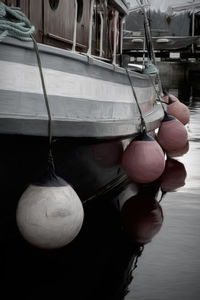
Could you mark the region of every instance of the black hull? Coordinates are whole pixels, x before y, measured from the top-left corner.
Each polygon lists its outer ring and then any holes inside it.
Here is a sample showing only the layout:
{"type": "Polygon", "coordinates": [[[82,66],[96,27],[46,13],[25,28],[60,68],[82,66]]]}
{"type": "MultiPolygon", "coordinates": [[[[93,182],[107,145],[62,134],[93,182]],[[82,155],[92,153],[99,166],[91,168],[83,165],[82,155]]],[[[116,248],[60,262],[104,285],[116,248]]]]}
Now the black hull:
{"type": "MultiPolygon", "coordinates": [[[[112,188],[112,182],[116,185],[119,179],[124,176],[123,172],[120,166],[120,160],[123,149],[122,141],[118,140],[101,142],[94,139],[64,138],[54,139],[52,147],[56,174],[71,184],[79,196],[82,202],[84,202],[91,198],[95,198],[95,194],[103,193],[109,183],[112,188]]],[[[48,167],[48,151],[49,147],[47,138],[13,135],[1,135],[1,183],[3,198],[1,202],[3,209],[2,211],[15,209],[20,197],[29,184],[39,181],[45,174],[48,167]]]]}

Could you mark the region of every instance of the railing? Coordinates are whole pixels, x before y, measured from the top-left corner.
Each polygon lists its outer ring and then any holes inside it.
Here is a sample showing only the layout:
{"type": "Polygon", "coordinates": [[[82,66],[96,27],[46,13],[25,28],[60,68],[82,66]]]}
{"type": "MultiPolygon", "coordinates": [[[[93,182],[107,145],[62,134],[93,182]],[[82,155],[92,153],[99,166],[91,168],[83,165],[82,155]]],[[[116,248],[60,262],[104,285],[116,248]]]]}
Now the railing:
{"type": "MultiPolygon", "coordinates": [[[[91,0],[90,5],[90,9],[89,30],[88,47],[87,54],[90,58],[90,56],[101,59],[99,60],[111,61],[103,57],[104,26],[104,16],[103,9],[100,8],[97,12],[100,18],[100,33],[99,52],[99,56],[93,56],[92,53],[92,36],[93,24],[94,4],[94,0],[91,0]]],[[[119,12],[115,10],[114,21],[113,44],[113,46],[112,61],[113,65],[116,65],[117,49],[117,43],[118,37],[117,26],[119,18],[119,12]]],[[[77,0],[74,0],[74,11],[73,38],[72,51],[75,52],[76,50],[76,46],[80,45],[76,42],[77,36],[77,20],[78,8],[78,4],[77,0]]],[[[122,54],[123,32],[123,21],[121,22],[120,33],[120,54],[122,54]]],[[[107,8],[107,2],[106,0],[102,0],[104,3],[107,8]]]]}
{"type": "Polygon", "coordinates": [[[118,11],[115,11],[114,20],[114,38],[113,53],[113,60],[112,62],[115,66],[116,64],[116,60],[117,44],[117,24],[119,15],[118,11]]]}
{"type": "Polygon", "coordinates": [[[123,49],[123,35],[125,22],[125,18],[124,16],[121,20],[120,27],[120,55],[122,55],[123,49]]]}
{"type": "Polygon", "coordinates": [[[92,46],[92,26],[93,14],[94,4],[94,0],[91,0],[90,13],[89,33],[89,41],[87,54],[90,56],[91,56],[92,46]]]}
{"type": "Polygon", "coordinates": [[[101,22],[100,27],[100,57],[102,57],[103,53],[103,33],[104,27],[103,24],[104,26],[103,22],[104,20],[103,19],[103,15],[101,11],[99,13],[101,22]]]}
{"type": "Polygon", "coordinates": [[[77,28],[77,19],[78,9],[78,5],[77,0],[74,0],[74,9],[75,7],[74,14],[74,27],[73,38],[73,42],[72,51],[75,51],[76,45],[77,28]]]}

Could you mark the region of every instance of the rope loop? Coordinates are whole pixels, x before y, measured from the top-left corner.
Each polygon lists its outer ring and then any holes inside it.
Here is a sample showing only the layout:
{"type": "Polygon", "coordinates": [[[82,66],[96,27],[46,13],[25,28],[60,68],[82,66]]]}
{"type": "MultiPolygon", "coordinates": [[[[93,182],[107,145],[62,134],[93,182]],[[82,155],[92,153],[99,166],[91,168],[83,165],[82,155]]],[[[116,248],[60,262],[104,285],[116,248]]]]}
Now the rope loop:
{"type": "Polygon", "coordinates": [[[5,4],[0,1],[0,41],[1,41],[7,36],[13,37],[24,41],[28,41],[32,40],[30,35],[34,33],[35,29],[35,27],[31,24],[29,20],[23,12],[18,9],[20,8],[10,7],[6,6],[5,4]]]}

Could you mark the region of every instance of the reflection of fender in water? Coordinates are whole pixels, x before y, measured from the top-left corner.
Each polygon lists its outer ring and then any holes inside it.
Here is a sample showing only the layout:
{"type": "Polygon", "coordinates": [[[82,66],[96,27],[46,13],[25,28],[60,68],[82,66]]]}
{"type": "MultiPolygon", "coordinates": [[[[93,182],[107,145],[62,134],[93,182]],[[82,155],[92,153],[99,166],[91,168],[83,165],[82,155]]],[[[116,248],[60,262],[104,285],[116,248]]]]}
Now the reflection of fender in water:
{"type": "Polygon", "coordinates": [[[185,181],[187,174],[184,164],[174,159],[168,157],[166,161],[165,169],[160,179],[161,187],[161,188],[164,192],[168,192],[173,191],[185,185],[185,181]]]}
{"type": "Polygon", "coordinates": [[[151,241],[154,236],[158,233],[161,228],[163,221],[163,214],[162,209],[160,205],[156,199],[156,194],[160,185],[154,184],[147,185],[141,185],[139,188],[139,192],[135,195],[131,196],[128,200],[123,203],[121,210],[121,220],[123,229],[130,239],[136,242],[141,244],[145,244],[151,241]]]}

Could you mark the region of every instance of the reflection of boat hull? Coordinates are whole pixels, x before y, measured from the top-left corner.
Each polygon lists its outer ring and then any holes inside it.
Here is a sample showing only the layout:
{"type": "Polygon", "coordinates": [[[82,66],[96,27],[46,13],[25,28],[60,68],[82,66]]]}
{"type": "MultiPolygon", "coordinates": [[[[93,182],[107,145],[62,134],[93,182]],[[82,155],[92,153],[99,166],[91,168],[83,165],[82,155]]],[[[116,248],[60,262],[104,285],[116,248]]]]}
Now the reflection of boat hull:
{"type": "Polygon", "coordinates": [[[128,287],[133,277],[131,276],[133,268],[136,265],[138,256],[142,254],[142,246],[133,241],[129,241],[122,231],[118,212],[109,201],[114,196],[110,194],[109,197],[92,202],[84,207],[85,213],[84,224],[79,235],[70,245],[59,250],[47,251],[30,247],[15,231],[15,229],[10,218],[1,226],[1,246],[0,253],[4,258],[1,262],[1,269],[4,275],[2,281],[2,287],[5,288],[7,297],[10,298],[10,285],[16,286],[15,295],[20,296],[21,299],[61,299],[67,297],[67,299],[80,299],[84,300],[103,299],[124,299],[125,294],[127,293],[128,287]],[[25,283],[22,289],[21,282],[25,283]]]}
{"type": "MultiPolygon", "coordinates": [[[[158,37],[152,37],[153,45],[155,50],[173,50],[184,49],[192,45],[193,44],[197,45],[199,38],[199,36],[194,37],[188,36],[160,36],[158,37]]],[[[137,50],[143,50],[143,37],[136,37],[132,36],[130,37],[124,37],[124,42],[123,47],[124,51],[137,50]]]]}

